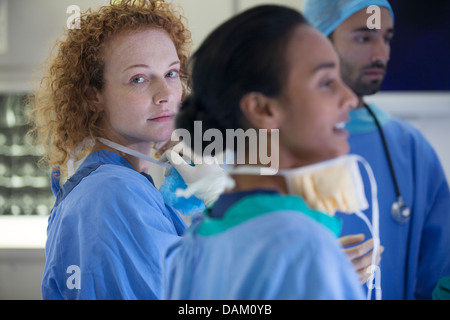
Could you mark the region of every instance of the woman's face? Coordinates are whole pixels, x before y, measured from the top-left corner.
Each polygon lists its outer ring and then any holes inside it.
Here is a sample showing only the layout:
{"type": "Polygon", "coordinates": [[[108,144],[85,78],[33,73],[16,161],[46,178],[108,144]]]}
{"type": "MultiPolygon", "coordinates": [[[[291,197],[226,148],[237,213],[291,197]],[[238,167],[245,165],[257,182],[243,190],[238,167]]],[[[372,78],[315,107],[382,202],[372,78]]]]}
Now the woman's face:
{"type": "MultiPolygon", "coordinates": [[[[353,93],[343,82],[340,77],[339,59],[330,41],[314,28],[307,26],[300,26],[294,32],[287,49],[287,55],[288,77],[281,96],[278,100],[282,114],[282,122],[279,128],[281,156],[291,160],[284,161],[288,168],[305,165],[336,157],[348,153],[349,146],[347,141],[349,134],[344,128],[349,119],[348,112],[357,106],[357,98],[353,93]]],[[[284,159],[280,158],[281,163],[284,159]]]]}
{"type": "Polygon", "coordinates": [[[123,145],[147,152],[153,143],[168,140],[174,129],[174,118],[178,110],[183,91],[180,76],[180,61],[175,46],[166,32],[155,28],[131,33],[124,33],[114,37],[106,44],[104,52],[104,88],[98,95],[98,107],[104,114],[100,125],[105,130],[107,138],[123,145]]]}

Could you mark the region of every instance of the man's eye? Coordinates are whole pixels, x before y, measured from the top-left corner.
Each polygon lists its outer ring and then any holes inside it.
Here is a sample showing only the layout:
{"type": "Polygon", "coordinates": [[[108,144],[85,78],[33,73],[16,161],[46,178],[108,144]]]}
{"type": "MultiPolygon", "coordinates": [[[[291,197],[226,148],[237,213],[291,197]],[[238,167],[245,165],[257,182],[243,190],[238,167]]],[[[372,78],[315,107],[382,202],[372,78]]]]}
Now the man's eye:
{"type": "Polygon", "coordinates": [[[360,36],[362,37],[357,37],[356,40],[358,43],[364,43],[368,41],[369,41],[369,37],[365,36],[360,36]]]}

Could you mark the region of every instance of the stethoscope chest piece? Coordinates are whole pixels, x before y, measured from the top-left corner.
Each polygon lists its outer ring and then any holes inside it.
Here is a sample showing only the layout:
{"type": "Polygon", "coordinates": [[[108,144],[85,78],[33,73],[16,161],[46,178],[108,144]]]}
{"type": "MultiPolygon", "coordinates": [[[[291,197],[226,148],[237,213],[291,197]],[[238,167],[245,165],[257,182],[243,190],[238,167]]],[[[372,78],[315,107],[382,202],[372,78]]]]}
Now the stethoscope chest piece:
{"type": "Polygon", "coordinates": [[[391,214],[394,219],[398,222],[402,224],[406,223],[410,218],[411,214],[411,208],[405,203],[403,201],[401,197],[399,197],[398,200],[393,203],[391,209],[391,214]]]}

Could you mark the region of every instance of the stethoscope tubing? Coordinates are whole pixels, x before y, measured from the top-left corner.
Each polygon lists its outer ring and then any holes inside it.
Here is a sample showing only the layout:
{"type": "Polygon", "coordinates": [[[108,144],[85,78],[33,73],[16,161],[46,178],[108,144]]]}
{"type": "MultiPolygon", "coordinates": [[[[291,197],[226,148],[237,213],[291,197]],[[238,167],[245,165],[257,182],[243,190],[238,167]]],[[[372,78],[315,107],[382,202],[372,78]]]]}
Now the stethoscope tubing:
{"type": "Polygon", "coordinates": [[[403,198],[401,194],[397,178],[395,172],[392,160],[387,143],[382,127],[377,117],[371,108],[365,103],[363,105],[372,117],[374,120],[381,138],[383,146],[388,163],[396,194],[397,201],[393,203],[391,210],[391,215],[396,221],[400,223],[404,223],[409,220],[411,211],[408,205],[403,202],[403,198]],[[400,208],[398,212],[394,212],[394,208],[400,208]],[[407,213],[404,215],[402,210],[407,213]]]}

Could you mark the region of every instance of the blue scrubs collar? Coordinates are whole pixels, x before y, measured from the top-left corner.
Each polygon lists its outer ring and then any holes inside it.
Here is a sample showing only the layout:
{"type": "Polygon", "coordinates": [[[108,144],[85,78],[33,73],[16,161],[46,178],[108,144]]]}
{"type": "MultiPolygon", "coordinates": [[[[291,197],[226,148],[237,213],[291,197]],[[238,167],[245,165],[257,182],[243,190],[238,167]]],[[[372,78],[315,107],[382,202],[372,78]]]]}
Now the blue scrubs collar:
{"type": "Polygon", "coordinates": [[[280,211],[294,211],[305,215],[321,224],[327,228],[337,237],[341,234],[342,220],[336,216],[332,217],[318,211],[311,210],[303,199],[297,196],[289,195],[280,195],[277,191],[267,190],[254,190],[222,195],[211,210],[208,210],[206,215],[196,230],[197,234],[204,236],[216,235],[253,218],[269,213],[280,211]]]}
{"type": "MultiPolygon", "coordinates": [[[[362,107],[351,111],[349,114],[350,116],[350,120],[346,127],[350,134],[355,134],[369,132],[378,130],[375,121],[366,108],[362,107]]],[[[390,115],[381,109],[377,107],[373,104],[369,104],[370,108],[375,114],[382,127],[391,119],[390,115]]]]}
{"type": "MultiPolygon", "coordinates": [[[[123,157],[115,152],[105,150],[95,151],[90,154],[80,166],[76,172],[82,172],[67,180],[72,184],[78,184],[84,176],[94,169],[93,166],[98,166],[102,164],[113,164],[123,166],[135,170],[131,164],[123,157]]],[[[53,169],[51,175],[51,185],[52,191],[55,196],[56,197],[61,189],[60,180],[60,171],[53,169]]],[[[151,176],[145,173],[140,173],[143,175],[154,185],[154,182],[151,176]]]]}

